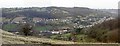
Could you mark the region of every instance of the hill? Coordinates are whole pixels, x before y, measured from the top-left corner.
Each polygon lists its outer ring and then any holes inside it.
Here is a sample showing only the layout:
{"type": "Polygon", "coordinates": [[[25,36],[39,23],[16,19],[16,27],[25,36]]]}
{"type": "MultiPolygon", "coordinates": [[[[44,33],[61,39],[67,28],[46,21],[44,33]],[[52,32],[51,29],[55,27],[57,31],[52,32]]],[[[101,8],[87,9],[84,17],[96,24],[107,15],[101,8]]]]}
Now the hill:
{"type": "Polygon", "coordinates": [[[27,8],[3,8],[2,11],[3,15],[2,13],[2,17],[13,18],[20,16],[29,17],[37,17],[49,19],[56,18],[62,18],[71,17],[75,17],[79,16],[83,17],[91,15],[100,16],[108,16],[112,14],[108,12],[107,12],[94,9],[87,8],[83,7],[75,7],[71,8],[65,7],[40,7],[42,8],[36,7],[31,7],[27,8]]]}
{"type": "Polygon", "coordinates": [[[119,25],[120,21],[119,22],[120,19],[111,19],[113,20],[106,21],[100,24],[98,24],[90,28],[88,32],[89,32],[88,35],[93,38],[94,38],[99,41],[102,42],[104,42],[107,43],[105,42],[110,43],[119,43],[120,42],[120,38],[117,36],[119,36],[120,28],[120,23],[119,25]]]}

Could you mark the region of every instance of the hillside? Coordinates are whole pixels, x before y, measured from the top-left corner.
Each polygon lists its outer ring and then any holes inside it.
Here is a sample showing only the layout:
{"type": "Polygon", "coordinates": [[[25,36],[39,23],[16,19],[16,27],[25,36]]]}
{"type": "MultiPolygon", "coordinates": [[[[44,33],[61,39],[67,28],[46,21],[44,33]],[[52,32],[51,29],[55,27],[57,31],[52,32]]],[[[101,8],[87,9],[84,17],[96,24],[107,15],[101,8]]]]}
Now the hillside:
{"type": "Polygon", "coordinates": [[[70,41],[51,40],[51,39],[46,39],[46,38],[36,38],[36,37],[29,36],[30,37],[19,36],[11,33],[1,30],[0,31],[2,31],[2,39],[3,41],[2,41],[3,45],[2,46],[16,46],[19,45],[20,46],[19,44],[23,44],[21,46],[26,46],[27,45],[27,46],[30,46],[30,45],[33,46],[34,43],[34,46],[45,45],[46,46],[46,45],[54,45],[54,46],[60,45],[60,46],[63,45],[63,46],[73,46],[74,45],[74,46],[78,46],[78,45],[84,45],[84,46],[96,46],[96,45],[99,45],[99,46],[119,46],[119,44],[118,43],[92,43],[91,45],[90,43],[77,43],[77,42],[70,42],[70,41]],[[25,44],[27,44],[25,45],[25,44]],[[14,45],[15,44],[15,45],[14,45]]]}
{"type": "Polygon", "coordinates": [[[120,42],[120,38],[118,37],[119,35],[120,27],[120,23],[119,25],[120,21],[119,22],[120,19],[114,19],[112,20],[106,21],[100,24],[98,24],[92,27],[87,31],[89,32],[88,35],[93,38],[94,38],[99,41],[102,42],[104,42],[107,43],[105,42],[110,43],[116,43],[120,42]]]}
{"type": "Polygon", "coordinates": [[[31,36],[28,36],[28,37],[16,35],[5,31],[1,30],[2,32],[2,36],[3,44],[77,44],[79,43],[67,41],[55,40],[44,38],[39,38],[31,36]]]}
{"type": "Polygon", "coordinates": [[[75,7],[71,8],[63,7],[40,7],[42,8],[36,7],[30,7],[28,8],[3,8],[2,11],[3,15],[2,13],[3,16],[2,17],[12,18],[20,16],[31,17],[37,17],[50,19],[55,18],[60,18],[73,17],[82,16],[83,17],[91,15],[93,15],[97,16],[95,15],[100,16],[107,16],[112,15],[108,12],[102,11],[94,9],[87,8],[83,7],[75,7]]]}

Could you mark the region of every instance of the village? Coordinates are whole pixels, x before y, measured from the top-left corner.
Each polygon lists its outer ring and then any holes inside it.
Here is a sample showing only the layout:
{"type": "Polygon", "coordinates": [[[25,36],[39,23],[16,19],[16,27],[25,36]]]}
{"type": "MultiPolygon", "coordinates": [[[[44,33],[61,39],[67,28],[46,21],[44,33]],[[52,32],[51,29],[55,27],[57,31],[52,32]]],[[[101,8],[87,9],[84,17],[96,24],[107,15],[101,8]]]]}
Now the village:
{"type": "MultiPolygon", "coordinates": [[[[64,19],[48,19],[36,17],[32,18],[22,17],[17,17],[13,19],[3,22],[3,25],[10,24],[22,24],[29,23],[27,22],[34,24],[32,26],[36,27],[32,29],[34,30],[31,30],[31,33],[34,33],[35,35],[45,37],[43,36],[48,37],[52,35],[57,35],[61,34],[70,33],[72,31],[74,31],[74,28],[85,28],[95,26],[93,25],[98,24],[108,20],[115,19],[109,16],[105,17],[99,17],[92,15],[89,16],[83,17],[78,16],[77,18],[68,17],[64,19]]],[[[7,30],[10,32],[17,34],[19,34],[19,32],[17,28],[13,28],[12,30],[7,30]]]]}

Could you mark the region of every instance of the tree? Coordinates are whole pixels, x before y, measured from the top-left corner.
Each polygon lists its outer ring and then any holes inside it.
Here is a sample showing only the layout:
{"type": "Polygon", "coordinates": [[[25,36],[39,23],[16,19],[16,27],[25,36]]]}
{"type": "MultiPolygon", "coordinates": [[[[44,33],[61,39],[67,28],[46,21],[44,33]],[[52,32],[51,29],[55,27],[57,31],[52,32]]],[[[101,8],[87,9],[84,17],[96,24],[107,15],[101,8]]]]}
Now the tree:
{"type": "Polygon", "coordinates": [[[75,30],[76,34],[80,34],[80,32],[81,32],[83,28],[76,28],[75,30]]]}
{"type": "Polygon", "coordinates": [[[26,36],[32,35],[31,31],[32,29],[32,25],[31,25],[28,23],[24,24],[23,23],[21,27],[20,28],[21,35],[22,34],[26,36]]]}

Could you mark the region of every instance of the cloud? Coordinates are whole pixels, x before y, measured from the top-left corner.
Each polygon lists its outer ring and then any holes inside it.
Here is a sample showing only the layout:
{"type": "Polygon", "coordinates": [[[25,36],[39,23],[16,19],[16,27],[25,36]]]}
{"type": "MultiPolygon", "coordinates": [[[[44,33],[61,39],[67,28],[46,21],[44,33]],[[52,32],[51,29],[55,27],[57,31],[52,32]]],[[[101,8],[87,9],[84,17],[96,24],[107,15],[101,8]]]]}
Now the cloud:
{"type": "Polygon", "coordinates": [[[56,0],[51,0],[52,5],[55,6],[68,7],[69,7],[73,6],[71,7],[75,6],[75,2],[74,1],[76,0],[58,0],[60,1],[56,0]]]}
{"type": "Polygon", "coordinates": [[[96,8],[118,8],[118,1],[120,0],[0,0],[0,7],[42,7],[53,6],[66,7],[72,7],[76,6],[79,7],[83,7],[96,8]]]}
{"type": "Polygon", "coordinates": [[[22,0],[0,0],[0,7],[17,7],[24,6],[24,1],[22,0]]]}
{"type": "Polygon", "coordinates": [[[120,0],[84,0],[80,1],[82,0],[78,0],[76,1],[75,2],[75,6],[79,6],[88,7],[89,6],[91,8],[118,8],[118,1],[120,0]]]}

